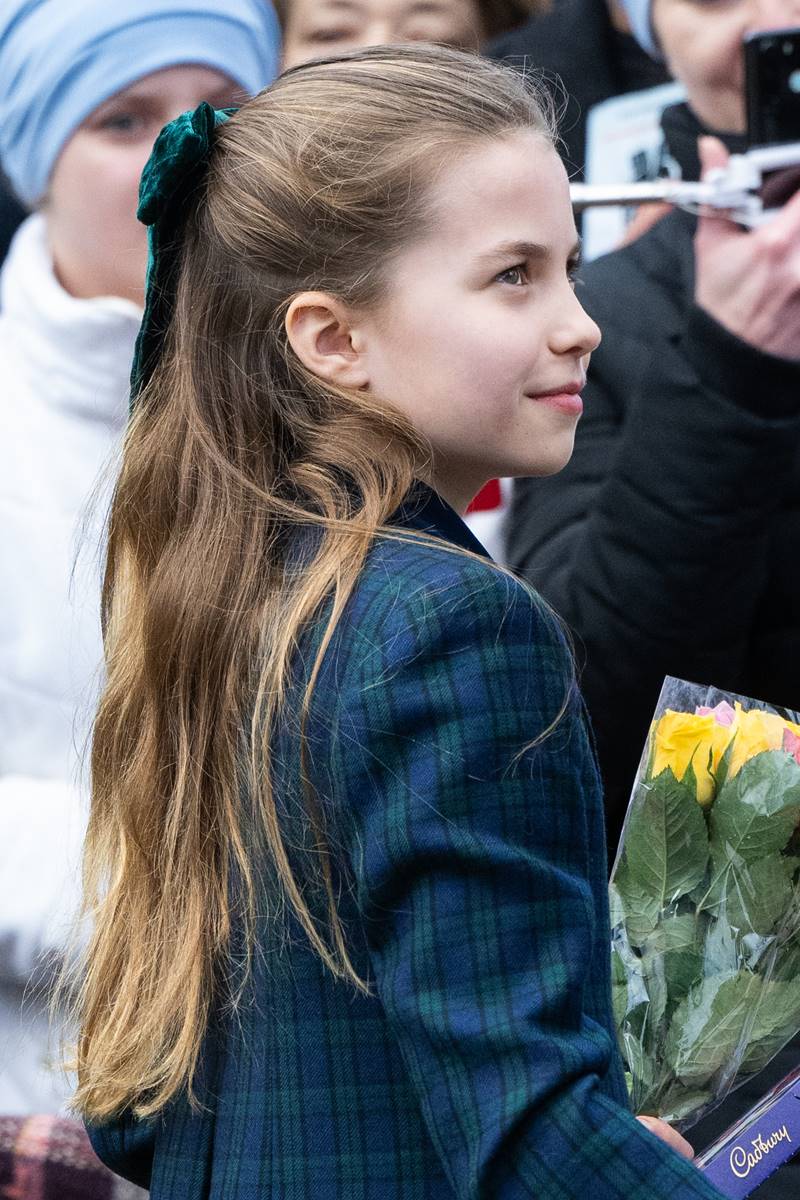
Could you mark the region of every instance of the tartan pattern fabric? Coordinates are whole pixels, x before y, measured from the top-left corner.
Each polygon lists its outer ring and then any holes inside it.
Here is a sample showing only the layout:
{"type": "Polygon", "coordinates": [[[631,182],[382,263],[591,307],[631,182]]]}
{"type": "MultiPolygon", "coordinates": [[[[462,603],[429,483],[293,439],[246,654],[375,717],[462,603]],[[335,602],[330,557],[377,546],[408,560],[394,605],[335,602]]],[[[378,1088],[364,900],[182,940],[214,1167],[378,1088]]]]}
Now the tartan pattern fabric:
{"type": "Polygon", "coordinates": [[[110,1172],[97,1158],[81,1125],[69,1119],[48,1115],[22,1117],[0,1116],[0,1200],[144,1200],[144,1192],[110,1172]]]}
{"type": "MultiPolygon", "coordinates": [[[[484,562],[401,537],[378,540],[324,662],[308,731],[309,769],[339,863],[340,910],[356,967],[372,988],[368,997],[329,976],[293,926],[282,941],[265,918],[248,1001],[233,1015],[220,1010],[205,1040],[199,1111],[179,1100],[148,1126],[126,1118],[90,1132],[97,1151],[111,1166],[150,1186],[153,1200],[531,1200],[642,1200],[653,1197],[712,1200],[718,1194],[693,1167],[659,1142],[631,1117],[611,1017],[605,844],[600,786],[580,696],[572,683],[568,651],[556,622],[524,587],[484,562]]],[[[306,853],[296,721],[289,704],[278,741],[276,780],[283,824],[300,866],[306,853]]],[[[434,493],[422,488],[397,516],[398,526],[431,532],[465,548],[481,551],[459,518],[434,493]]],[[[298,658],[298,680],[305,678],[315,649],[313,636],[298,658]]]]}

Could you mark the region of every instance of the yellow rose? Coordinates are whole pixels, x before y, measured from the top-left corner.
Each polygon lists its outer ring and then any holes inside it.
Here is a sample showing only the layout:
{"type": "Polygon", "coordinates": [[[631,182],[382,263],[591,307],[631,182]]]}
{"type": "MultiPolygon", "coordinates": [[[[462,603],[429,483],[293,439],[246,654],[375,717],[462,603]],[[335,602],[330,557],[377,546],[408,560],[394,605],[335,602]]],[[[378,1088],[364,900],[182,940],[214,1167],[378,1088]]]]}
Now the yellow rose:
{"type": "Polygon", "coordinates": [[[701,715],[667,710],[654,726],[652,776],[656,776],[669,766],[678,780],[683,778],[691,763],[696,777],[698,802],[705,807],[713,799],[715,784],[713,776],[734,732],[734,728],[719,724],[713,714],[701,715]]]}
{"type": "Polygon", "coordinates": [[[784,732],[787,727],[792,728],[791,724],[776,714],[757,709],[744,710],[738,701],[735,705],[736,715],[734,726],[736,733],[728,768],[728,773],[732,778],[750,758],[763,751],[781,749],[783,745],[784,732]]]}

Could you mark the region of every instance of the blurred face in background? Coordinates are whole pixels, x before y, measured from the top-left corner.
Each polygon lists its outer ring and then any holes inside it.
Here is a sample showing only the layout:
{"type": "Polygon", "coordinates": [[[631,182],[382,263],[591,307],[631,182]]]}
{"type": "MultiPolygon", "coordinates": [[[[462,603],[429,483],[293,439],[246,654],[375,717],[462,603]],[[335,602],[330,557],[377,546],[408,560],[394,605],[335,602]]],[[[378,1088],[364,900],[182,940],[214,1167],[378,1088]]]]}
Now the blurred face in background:
{"type": "Polygon", "coordinates": [[[283,67],[288,68],[312,59],[375,45],[414,41],[443,43],[467,49],[477,49],[485,35],[479,4],[474,0],[285,0],[283,67]]]}
{"type": "Polygon", "coordinates": [[[219,71],[202,66],[182,65],[161,70],[145,76],[106,101],[87,118],[67,142],[56,163],[43,206],[56,273],[64,289],[75,297],[118,296],[143,305],[147,251],[146,230],[136,219],[139,178],[162,126],[205,100],[220,108],[243,99],[235,83],[219,71]]]}
{"type": "Polygon", "coordinates": [[[746,33],[800,25],[800,0],[653,0],[652,12],[653,26],[672,73],[687,89],[690,105],[703,124],[712,130],[741,134],[745,130],[744,70],[742,44],[746,33]]]}

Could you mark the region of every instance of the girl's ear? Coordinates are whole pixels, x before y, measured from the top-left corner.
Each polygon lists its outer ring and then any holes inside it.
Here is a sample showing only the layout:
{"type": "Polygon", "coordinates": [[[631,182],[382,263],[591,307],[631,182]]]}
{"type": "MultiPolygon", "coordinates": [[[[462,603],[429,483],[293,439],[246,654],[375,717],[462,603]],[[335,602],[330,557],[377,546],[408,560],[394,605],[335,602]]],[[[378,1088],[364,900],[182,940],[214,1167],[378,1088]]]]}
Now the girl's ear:
{"type": "Polygon", "coordinates": [[[289,343],[297,356],[306,368],[322,380],[342,387],[360,389],[366,388],[369,382],[361,338],[356,333],[351,323],[346,307],[332,296],[321,292],[303,292],[293,299],[286,313],[285,327],[289,343]]]}

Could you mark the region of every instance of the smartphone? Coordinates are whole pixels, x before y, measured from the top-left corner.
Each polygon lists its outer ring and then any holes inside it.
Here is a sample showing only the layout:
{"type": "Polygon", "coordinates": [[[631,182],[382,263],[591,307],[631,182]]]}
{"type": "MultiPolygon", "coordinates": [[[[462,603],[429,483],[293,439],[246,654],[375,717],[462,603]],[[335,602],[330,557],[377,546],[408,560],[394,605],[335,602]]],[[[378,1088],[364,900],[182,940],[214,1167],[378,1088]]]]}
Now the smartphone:
{"type": "Polygon", "coordinates": [[[757,32],[746,37],[744,43],[747,128],[748,141],[751,147],[761,147],[800,141],[800,27],[757,32]]]}

